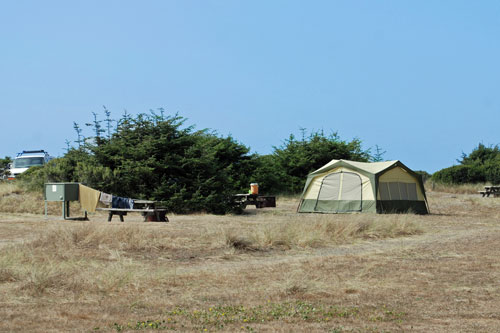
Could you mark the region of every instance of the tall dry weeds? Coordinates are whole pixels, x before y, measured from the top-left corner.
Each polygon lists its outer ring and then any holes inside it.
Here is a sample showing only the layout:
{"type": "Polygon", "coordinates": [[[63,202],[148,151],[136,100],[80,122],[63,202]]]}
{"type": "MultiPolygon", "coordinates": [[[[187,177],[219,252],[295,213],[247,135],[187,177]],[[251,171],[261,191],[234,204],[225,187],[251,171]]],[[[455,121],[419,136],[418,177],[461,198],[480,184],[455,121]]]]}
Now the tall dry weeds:
{"type": "Polygon", "coordinates": [[[435,183],[428,180],[425,184],[426,191],[431,191],[448,193],[453,194],[478,194],[478,191],[484,190],[484,186],[491,185],[487,183],[469,184],[453,184],[435,183]]]}
{"type": "Polygon", "coordinates": [[[225,235],[227,244],[239,250],[251,250],[277,248],[284,249],[309,247],[315,248],[351,242],[357,239],[380,238],[387,238],[414,235],[423,232],[422,228],[415,222],[415,215],[411,214],[383,215],[367,214],[345,215],[328,215],[307,214],[294,217],[285,221],[264,225],[259,228],[252,229],[244,231],[235,229],[228,231],[225,235]]]}
{"type": "MultiPolygon", "coordinates": [[[[0,212],[6,213],[33,214],[44,214],[45,210],[45,203],[43,193],[39,192],[29,192],[20,186],[15,182],[0,182],[0,212]]],[[[62,209],[62,202],[48,202],[47,205],[49,215],[61,215],[62,209]]],[[[70,206],[71,208],[71,214],[74,216],[79,213],[80,207],[79,202],[72,202],[70,206]]]]}
{"type": "Polygon", "coordinates": [[[78,295],[107,294],[128,289],[136,289],[135,285],[137,281],[147,282],[160,280],[163,273],[152,270],[144,270],[140,262],[131,259],[148,255],[157,258],[168,253],[168,239],[155,231],[141,229],[136,226],[111,226],[89,223],[80,225],[64,224],[46,229],[37,237],[31,241],[20,244],[3,247],[0,253],[0,283],[17,283],[20,291],[31,297],[36,297],[49,294],[67,294],[79,297],[78,295]]]}
{"type": "Polygon", "coordinates": [[[104,250],[116,250],[130,252],[142,252],[159,251],[171,248],[168,237],[165,237],[166,232],[142,228],[137,225],[124,225],[120,226],[112,225],[108,225],[100,223],[89,222],[78,225],[65,226],[65,225],[52,226],[28,245],[34,249],[49,249],[53,252],[62,253],[67,253],[71,251],[92,250],[97,251],[104,250]]]}

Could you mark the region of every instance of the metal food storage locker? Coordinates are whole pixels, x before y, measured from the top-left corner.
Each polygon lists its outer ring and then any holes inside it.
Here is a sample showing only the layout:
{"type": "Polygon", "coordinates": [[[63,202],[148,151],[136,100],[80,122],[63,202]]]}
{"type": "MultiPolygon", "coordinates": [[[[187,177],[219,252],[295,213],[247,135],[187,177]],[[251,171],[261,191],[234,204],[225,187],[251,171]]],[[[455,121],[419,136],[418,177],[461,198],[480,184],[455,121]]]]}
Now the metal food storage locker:
{"type": "Polygon", "coordinates": [[[47,201],[58,201],[62,202],[62,218],[67,219],[70,215],[70,201],[79,201],[79,183],[46,183],[44,191],[45,203],[45,216],[47,219],[47,201]]]}

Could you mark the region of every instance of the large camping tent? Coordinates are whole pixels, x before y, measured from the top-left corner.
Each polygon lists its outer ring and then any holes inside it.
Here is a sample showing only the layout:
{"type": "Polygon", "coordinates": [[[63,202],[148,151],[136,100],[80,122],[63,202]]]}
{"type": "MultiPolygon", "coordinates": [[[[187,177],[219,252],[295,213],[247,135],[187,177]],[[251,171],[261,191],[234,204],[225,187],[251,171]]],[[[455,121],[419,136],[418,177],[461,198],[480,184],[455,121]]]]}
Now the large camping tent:
{"type": "Polygon", "coordinates": [[[298,210],[300,212],[340,213],[355,212],[375,212],[380,213],[403,212],[412,212],[425,215],[429,212],[424,188],[421,176],[411,170],[399,161],[374,162],[372,163],[343,160],[332,160],[332,161],[308,175],[298,210]]]}

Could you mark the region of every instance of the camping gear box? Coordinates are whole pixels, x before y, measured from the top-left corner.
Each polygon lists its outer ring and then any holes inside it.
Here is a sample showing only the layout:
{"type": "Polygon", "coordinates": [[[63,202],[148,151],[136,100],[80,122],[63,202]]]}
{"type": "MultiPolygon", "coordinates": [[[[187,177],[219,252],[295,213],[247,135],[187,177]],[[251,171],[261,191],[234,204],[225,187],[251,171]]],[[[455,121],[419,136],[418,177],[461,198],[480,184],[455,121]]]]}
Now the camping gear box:
{"type": "Polygon", "coordinates": [[[45,201],[79,201],[79,183],[45,183],[45,201]]]}

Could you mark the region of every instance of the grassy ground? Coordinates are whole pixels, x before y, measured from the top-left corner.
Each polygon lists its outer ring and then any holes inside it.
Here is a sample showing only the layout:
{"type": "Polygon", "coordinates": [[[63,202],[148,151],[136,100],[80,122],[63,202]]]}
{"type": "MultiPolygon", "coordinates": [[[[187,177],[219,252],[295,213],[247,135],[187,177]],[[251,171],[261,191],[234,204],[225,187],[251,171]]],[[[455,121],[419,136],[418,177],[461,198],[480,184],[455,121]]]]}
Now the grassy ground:
{"type": "Polygon", "coordinates": [[[331,332],[392,332],[405,331],[428,332],[486,332],[497,331],[500,326],[500,201],[496,198],[483,198],[479,195],[428,191],[432,214],[427,216],[358,214],[341,215],[295,214],[297,199],[278,198],[276,209],[247,209],[242,216],[169,215],[170,223],[143,223],[138,215],[125,216],[126,223],[106,223],[106,215],[92,214],[91,222],[61,221],[59,205],[49,206],[50,218],[45,220],[41,214],[44,206],[41,196],[25,193],[12,185],[0,185],[0,325],[0,331],[36,332],[83,331],[131,331],[138,330],[287,332],[292,331],[331,332]]]}

